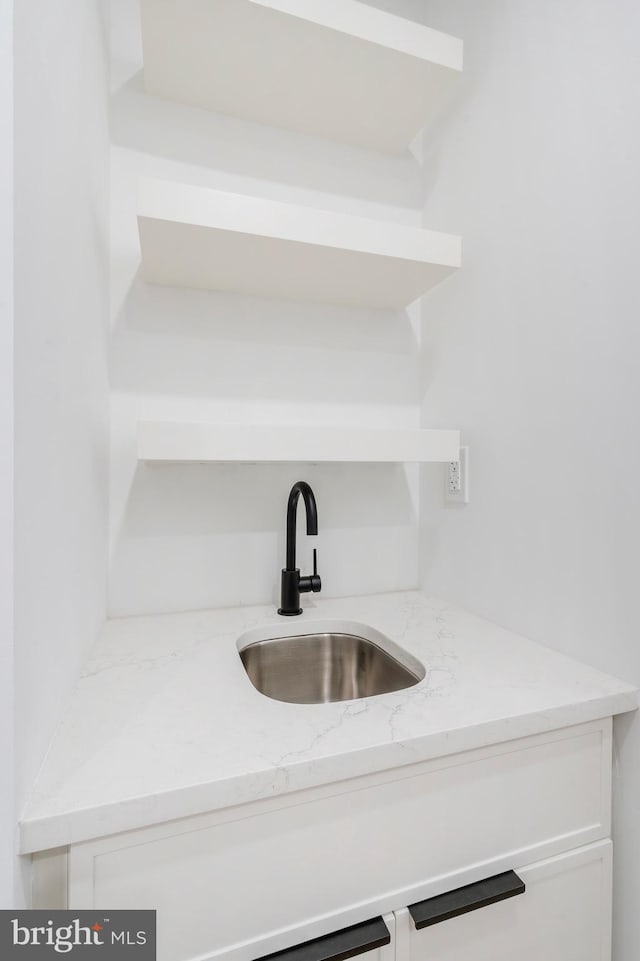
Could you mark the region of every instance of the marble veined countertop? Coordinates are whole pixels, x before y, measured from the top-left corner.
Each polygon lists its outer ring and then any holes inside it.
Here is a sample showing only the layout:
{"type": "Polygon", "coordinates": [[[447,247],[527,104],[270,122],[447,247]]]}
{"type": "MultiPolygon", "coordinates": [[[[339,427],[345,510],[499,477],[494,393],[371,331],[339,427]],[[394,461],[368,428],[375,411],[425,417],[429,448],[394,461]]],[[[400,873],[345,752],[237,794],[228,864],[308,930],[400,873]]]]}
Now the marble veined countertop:
{"type": "Polygon", "coordinates": [[[250,683],[238,655],[237,640],[247,630],[271,624],[293,630],[292,619],[278,617],[272,605],[112,620],[108,622],[77,683],[21,821],[21,848],[25,854],[290,792],[625,712],[637,708],[636,688],[418,591],[336,599],[311,598],[295,625],[302,634],[319,619],[356,622],[374,627],[423,663],[427,676],[411,689],[360,700],[311,705],[288,704],[264,697],[250,683]]]}

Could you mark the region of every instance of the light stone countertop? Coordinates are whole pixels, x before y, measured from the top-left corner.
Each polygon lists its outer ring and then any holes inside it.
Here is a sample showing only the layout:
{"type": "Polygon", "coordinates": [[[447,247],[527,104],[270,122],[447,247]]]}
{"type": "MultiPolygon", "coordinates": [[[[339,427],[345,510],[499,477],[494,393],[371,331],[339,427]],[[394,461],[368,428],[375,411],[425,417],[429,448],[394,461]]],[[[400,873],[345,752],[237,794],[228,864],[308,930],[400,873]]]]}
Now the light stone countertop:
{"type": "Polygon", "coordinates": [[[410,689],[366,699],[314,705],[288,704],[265,697],[251,685],[238,655],[237,640],[245,631],[264,625],[290,628],[291,619],[278,617],[271,605],[120,619],[108,622],[75,688],[65,716],[56,733],[21,822],[21,850],[26,853],[56,847],[413,763],[629,711],[637,707],[636,688],[418,591],[349,598],[308,600],[304,614],[294,620],[301,634],[317,619],[359,622],[380,631],[424,663],[426,678],[410,689]]]}

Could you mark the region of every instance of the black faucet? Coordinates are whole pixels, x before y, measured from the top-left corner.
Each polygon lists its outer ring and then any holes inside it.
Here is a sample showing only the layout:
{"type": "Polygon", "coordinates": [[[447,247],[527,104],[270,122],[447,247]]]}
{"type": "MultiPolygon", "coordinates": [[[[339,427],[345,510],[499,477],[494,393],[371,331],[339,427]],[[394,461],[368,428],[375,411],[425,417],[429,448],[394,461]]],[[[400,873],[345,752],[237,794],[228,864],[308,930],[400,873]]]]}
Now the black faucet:
{"type": "Polygon", "coordinates": [[[299,480],[293,486],[289,495],[287,510],[286,554],[286,566],[281,573],[281,606],[278,610],[279,615],[290,616],[302,614],[300,603],[300,593],[309,592],[321,592],[321,579],[317,572],[317,550],[313,549],[313,575],[300,576],[300,571],[296,566],[296,524],[298,499],[301,494],[305,504],[307,528],[307,535],[318,535],[317,508],[314,494],[308,483],[299,480]]]}

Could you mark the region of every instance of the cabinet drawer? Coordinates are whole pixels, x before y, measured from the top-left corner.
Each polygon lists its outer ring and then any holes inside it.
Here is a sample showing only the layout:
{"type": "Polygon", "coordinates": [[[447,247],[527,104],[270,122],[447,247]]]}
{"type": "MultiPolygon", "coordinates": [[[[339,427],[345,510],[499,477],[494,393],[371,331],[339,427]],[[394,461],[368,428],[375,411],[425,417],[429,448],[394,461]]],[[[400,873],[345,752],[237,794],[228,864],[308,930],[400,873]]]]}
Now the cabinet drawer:
{"type": "Polygon", "coordinates": [[[607,961],[610,957],[611,927],[610,907],[611,893],[611,842],[605,841],[517,870],[517,875],[524,882],[525,892],[487,905],[418,930],[409,908],[396,911],[397,958],[408,961],[515,961],[607,961]]]}
{"type": "Polygon", "coordinates": [[[227,961],[248,961],[445,891],[445,876],[454,874],[464,884],[604,838],[609,834],[611,720],[540,735],[270,800],[73,846],[70,852],[69,907],[157,908],[159,961],[188,961],[224,953],[227,961]]]}

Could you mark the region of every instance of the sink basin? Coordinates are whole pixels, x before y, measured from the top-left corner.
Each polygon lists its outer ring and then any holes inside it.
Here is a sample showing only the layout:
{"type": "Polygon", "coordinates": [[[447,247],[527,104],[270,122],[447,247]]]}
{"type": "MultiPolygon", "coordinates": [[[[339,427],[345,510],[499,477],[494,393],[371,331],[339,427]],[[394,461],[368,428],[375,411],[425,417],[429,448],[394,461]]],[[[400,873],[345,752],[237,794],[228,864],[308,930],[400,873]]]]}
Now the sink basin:
{"type": "Polygon", "coordinates": [[[324,624],[312,628],[307,624],[304,633],[253,639],[246,635],[238,641],[239,654],[250,681],[259,692],[273,699],[290,703],[313,704],[358,699],[406,689],[418,683],[425,675],[425,670],[417,660],[374,629],[361,625],[324,624]],[[363,636],[363,629],[369,636],[363,636]]]}

